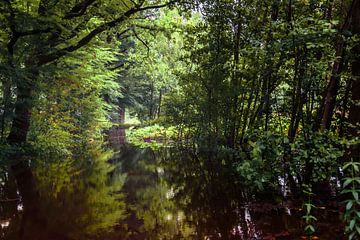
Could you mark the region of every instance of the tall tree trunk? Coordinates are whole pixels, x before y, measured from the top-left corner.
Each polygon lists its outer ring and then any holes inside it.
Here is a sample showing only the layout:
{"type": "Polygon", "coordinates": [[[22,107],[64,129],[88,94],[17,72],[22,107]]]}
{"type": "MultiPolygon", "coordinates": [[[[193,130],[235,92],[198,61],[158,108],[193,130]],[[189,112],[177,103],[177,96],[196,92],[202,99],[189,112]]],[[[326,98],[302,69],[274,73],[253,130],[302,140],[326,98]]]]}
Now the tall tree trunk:
{"type": "Polygon", "coordinates": [[[322,109],[321,125],[322,129],[329,129],[331,125],[331,122],[335,107],[336,101],[337,96],[340,85],[340,75],[343,69],[344,65],[344,50],[346,44],[342,36],[343,32],[348,30],[350,26],[349,18],[353,19],[353,15],[356,11],[355,0],[353,0],[351,4],[348,9],[347,13],[339,30],[339,35],[337,36],[335,48],[336,52],[336,58],[334,62],[332,67],[332,71],[330,79],[326,92],[325,92],[321,111],[322,109]]]}
{"type": "Polygon", "coordinates": [[[119,109],[119,119],[118,123],[120,124],[124,124],[125,122],[125,110],[126,112],[125,106],[121,106],[117,109],[119,109]]]}
{"type": "Polygon", "coordinates": [[[10,133],[7,139],[8,143],[16,149],[13,153],[9,154],[10,161],[12,162],[11,167],[13,174],[15,178],[23,207],[23,211],[22,222],[20,228],[20,240],[39,240],[46,239],[45,235],[46,223],[40,216],[39,208],[40,198],[36,188],[35,180],[30,165],[29,158],[26,154],[26,151],[23,151],[19,148],[26,147],[27,139],[30,123],[32,86],[23,84],[25,85],[18,86],[17,98],[15,106],[15,115],[12,121],[10,133]]]}
{"type": "MultiPolygon", "coordinates": [[[[359,129],[360,119],[360,59],[360,44],[358,41],[354,47],[353,46],[352,53],[354,57],[352,64],[352,74],[354,78],[351,88],[352,99],[351,97],[352,102],[349,109],[349,122],[351,125],[349,133],[355,137],[358,137],[360,133],[359,129]]],[[[354,0],[354,8],[352,13],[352,17],[351,28],[353,34],[360,37],[360,0],[354,0]]],[[[358,143],[357,146],[354,146],[351,153],[351,157],[355,160],[358,160],[360,156],[360,146],[358,143]]]]}

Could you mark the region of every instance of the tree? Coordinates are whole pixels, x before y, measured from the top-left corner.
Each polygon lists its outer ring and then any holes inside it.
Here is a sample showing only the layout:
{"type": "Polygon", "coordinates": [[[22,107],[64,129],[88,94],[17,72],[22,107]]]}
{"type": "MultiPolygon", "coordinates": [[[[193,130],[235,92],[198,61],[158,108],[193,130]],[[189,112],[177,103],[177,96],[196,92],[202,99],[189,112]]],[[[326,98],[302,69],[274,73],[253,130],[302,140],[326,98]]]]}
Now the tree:
{"type": "MultiPolygon", "coordinates": [[[[107,35],[116,30],[119,38],[127,32],[128,23],[132,22],[139,12],[151,11],[168,5],[172,2],[160,3],[158,4],[141,0],[136,3],[132,1],[123,1],[119,4],[108,1],[98,2],[90,0],[78,1],[58,1],[54,2],[41,0],[20,2],[4,1],[0,5],[2,13],[1,17],[4,22],[1,32],[1,39],[2,49],[7,49],[2,54],[2,70],[1,79],[4,90],[4,104],[7,112],[13,112],[6,142],[14,149],[7,157],[10,161],[11,168],[14,174],[24,207],[24,220],[29,216],[33,217],[32,226],[33,232],[38,234],[37,239],[46,239],[46,232],[41,234],[44,222],[39,212],[39,198],[32,172],[30,168],[27,153],[19,149],[29,144],[27,138],[30,126],[33,105],[36,100],[34,94],[40,81],[56,73],[59,68],[59,60],[70,55],[80,49],[98,42],[104,41],[107,35]],[[9,98],[13,89],[15,97],[13,109],[9,109],[9,98]]],[[[35,239],[30,232],[20,231],[20,239],[35,239]]]]}
{"type": "Polygon", "coordinates": [[[178,75],[185,68],[184,63],[181,59],[184,54],[182,32],[188,23],[181,17],[176,9],[172,10],[163,11],[149,24],[146,19],[143,23],[137,25],[140,27],[130,41],[133,41],[134,47],[129,50],[126,54],[126,63],[122,63],[127,66],[127,70],[120,72],[120,78],[122,82],[123,96],[120,101],[127,105],[142,121],[158,119],[162,112],[161,107],[163,100],[168,92],[177,88],[178,84],[178,75]]]}
{"type": "MultiPolygon", "coordinates": [[[[352,63],[352,70],[353,80],[351,86],[351,98],[352,102],[350,106],[349,113],[349,123],[353,125],[350,128],[350,134],[354,137],[359,137],[360,109],[359,103],[360,99],[360,44],[358,39],[353,47],[352,56],[353,56],[352,63]]],[[[360,35],[360,1],[354,0],[352,3],[354,10],[352,11],[351,22],[351,29],[354,36],[358,38],[360,35]]],[[[359,142],[354,148],[351,154],[354,159],[359,159],[360,153],[359,142]]]]}
{"type": "MultiPolygon", "coordinates": [[[[204,1],[196,1],[193,8],[202,13],[202,22],[192,29],[188,29],[185,46],[189,46],[188,67],[179,79],[180,90],[166,103],[169,120],[174,122],[187,132],[181,136],[186,136],[208,156],[210,165],[217,161],[216,156],[223,148],[228,149],[233,158],[228,163],[244,165],[247,161],[244,155],[253,160],[252,164],[263,166],[274,164],[283,169],[295,193],[297,188],[303,183],[319,182],[337,172],[335,162],[343,150],[341,143],[336,144],[337,135],[341,133],[342,122],[350,122],[350,112],[346,103],[350,86],[348,82],[350,71],[348,63],[350,55],[348,49],[353,43],[349,36],[349,32],[352,15],[356,10],[354,2],[302,1],[266,1],[261,3],[252,1],[204,1]],[[274,155],[268,153],[263,149],[276,149],[270,133],[277,138],[281,146],[274,155]],[[303,151],[302,148],[314,150],[299,158],[297,151],[303,151]],[[320,168],[325,171],[324,165],[330,166],[328,172],[322,173],[313,170],[320,168]],[[330,132],[317,133],[321,125],[330,132]],[[342,115],[331,122],[333,114],[339,114],[340,110],[342,115]],[[328,146],[329,151],[325,151],[317,145],[328,146]],[[319,156],[326,159],[326,164],[319,160],[319,156]],[[307,140],[309,145],[303,145],[307,140]]],[[[275,182],[277,178],[268,178],[275,182]]],[[[270,171],[270,176],[277,173],[270,171]]]]}

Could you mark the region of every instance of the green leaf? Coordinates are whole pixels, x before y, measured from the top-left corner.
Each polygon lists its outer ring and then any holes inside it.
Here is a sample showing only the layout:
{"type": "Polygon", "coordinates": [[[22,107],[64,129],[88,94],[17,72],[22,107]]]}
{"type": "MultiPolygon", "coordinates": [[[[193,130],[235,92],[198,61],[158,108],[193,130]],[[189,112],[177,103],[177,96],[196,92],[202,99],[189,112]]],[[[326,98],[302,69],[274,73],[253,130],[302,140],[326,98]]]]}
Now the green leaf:
{"type": "Polygon", "coordinates": [[[344,188],[352,182],[354,180],[351,178],[346,178],[346,179],[343,185],[344,188]]]}
{"type": "Polygon", "coordinates": [[[350,210],[351,209],[353,205],[353,201],[351,199],[346,205],[346,210],[350,210]]]}
{"type": "Polygon", "coordinates": [[[360,227],[358,226],[355,227],[358,234],[360,235],[360,227]]]}
{"type": "Polygon", "coordinates": [[[350,230],[354,230],[353,229],[355,225],[355,219],[353,219],[350,221],[349,228],[350,230]]]}
{"type": "Polygon", "coordinates": [[[315,228],[310,224],[308,225],[303,229],[307,232],[310,233],[314,233],[315,232],[315,228]]]}
{"type": "Polygon", "coordinates": [[[348,162],[344,165],[343,170],[344,170],[350,166],[353,166],[351,167],[355,168],[355,166],[360,165],[360,162],[348,162]]]}
{"type": "Polygon", "coordinates": [[[353,191],[353,189],[344,189],[346,190],[342,190],[341,193],[341,194],[352,193],[353,191]]]}
{"type": "Polygon", "coordinates": [[[349,240],[352,240],[354,237],[356,233],[357,232],[352,232],[349,236],[349,240]]]}
{"type": "Polygon", "coordinates": [[[352,192],[353,196],[355,200],[359,200],[359,196],[357,191],[355,190],[353,191],[352,192]]]}

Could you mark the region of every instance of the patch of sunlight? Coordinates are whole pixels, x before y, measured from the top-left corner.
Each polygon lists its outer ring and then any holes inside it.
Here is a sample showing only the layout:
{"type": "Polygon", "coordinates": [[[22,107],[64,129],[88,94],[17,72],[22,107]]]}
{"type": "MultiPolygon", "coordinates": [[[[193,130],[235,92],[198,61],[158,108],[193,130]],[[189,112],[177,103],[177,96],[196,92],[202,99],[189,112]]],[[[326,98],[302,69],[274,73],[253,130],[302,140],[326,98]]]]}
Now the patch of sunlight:
{"type": "Polygon", "coordinates": [[[133,115],[127,111],[125,111],[125,118],[124,122],[125,124],[136,125],[141,123],[139,119],[135,116],[131,116],[133,115]]]}
{"type": "Polygon", "coordinates": [[[171,189],[169,189],[166,193],[166,198],[169,199],[173,198],[175,195],[175,193],[172,187],[171,189]]]}
{"type": "Polygon", "coordinates": [[[167,214],[166,219],[167,221],[171,221],[173,217],[172,214],[167,214]]]}

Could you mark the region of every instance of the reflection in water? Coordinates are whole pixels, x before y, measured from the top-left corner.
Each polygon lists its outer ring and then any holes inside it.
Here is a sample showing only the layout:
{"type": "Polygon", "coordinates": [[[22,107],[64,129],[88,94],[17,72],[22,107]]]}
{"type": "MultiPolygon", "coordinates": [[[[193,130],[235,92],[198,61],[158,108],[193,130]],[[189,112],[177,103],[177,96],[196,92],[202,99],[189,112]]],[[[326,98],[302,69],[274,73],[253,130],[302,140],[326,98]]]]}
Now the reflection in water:
{"type": "Polygon", "coordinates": [[[125,179],[123,175],[119,173],[115,174],[114,166],[107,163],[110,152],[103,151],[99,149],[94,148],[83,151],[83,155],[78,157],[79,163],[84,163],[84,165],[76,164],[72,161],[60,160],[44,161],[45,166],[39,161],[35,171],[40,202],[34,202],[42,219],[34,219],[33,216],[25,214],[22,204],[17,201],[12,201],[4,194],[8,191],[11,184],[7,184],[3,189],[4,196],[0,197],[0,200],[7,199],[7,201],[0,202],[0,217],[1,223],[0,233],[1,239],[18,240],[22,232],[26,231],[30,237],[29,240],[63,240],[102,239],[110,236],[109,231],[125,216],[123,196],[120,192],[125,179]],[[35,230],[34,224],[41,224],[42,228],[41,234],[35,230]]]}
{"type": "Polygon", "coordinates": [[[127,175],[127,179],[125,184],[123,190],[126,195],[126,201],[128,216],[119,226],[117,230],[117,239],[129,239],[133,240],[140,239],[189,239],[190,235],[193,231],[188,223],[184,222],[184,214],[173,200],[174,192],[165,179],[166,172],[155,157],[154,153],[149,149],[140,150],[129,147],[125,147],[116,161],[122,162],[122,169],[127,175]]]}
{"type": "MultiPolygon", "coordinates": [[[[68,239],[79,240],[93,239],[112,240],[162,240],[179,239],[210,240],[223,239],[228,240],[241,239],[245,240],[256,239],[301,239],[304,225],[301,221],[303,213],[298,204],[282,201],[288,192],[282,178],[278,179],[280,188],[277,195],[246,195],[243,184],[238,178],[230,159],[222,156],[195,154],[185,150],[165,149],[155,152],[149,149],[139,149],[126,145],[111,162],[111,166],[103,161],[95,161],[91,168],[79,173],[75,168],[72,176],[62,176],[72,181],[66,188],[62,187],[54,196],[49,189],[57,188],[55,183],[44,178],[41,191],[43,202],[39,205],[47,220],[46,231],[53,233],[54,239],[64,240],[68,239]]],[[[341,239],[342,233],[338,212],[319,208],[316,213],[318,220],[316,235],[323,239],[341,239]]],[[[14,232],[19,231],[21,212],[20,205],[16,203],[10,212],[10,204],[2,202],[0,210],[0,239],[16,239],[14,232]]],[[[48,177],[55,178],[50,174],[69,172],[61,169],[48,173],[48,177]]],[[[92,152],[100,159],[106,159],[99,153],[92,152]]]]}
{"type": "MultiPolygon", "coordinates": [[[[289,192],[286,186],[280,184],[279,196],[246,196],[242,190],[229,159],[220,161],[214,156],[195,154],[186,151],[164,150],[155,153],[148,149],[140,150],[128,147],[117,160],[123,162],[123,170],[128,173],[124,191],[127,196],[128,211],[130,214],[124,222],[128,229],[127,236],[119,239],[223,239],[227,240],[238,239],[248,240],[253,239],[302,239],[304,225],[301,221],[303,212],[298,206],[302,204],[279,201],[289,192]]],[[[342,239],[342,229],[337,211],[318,209],[316,214],[319,219],[317,226],[317,235],[324,239],[342,239]]],[[[122,230],[122,234],[126,231],[122,230]]]]}

